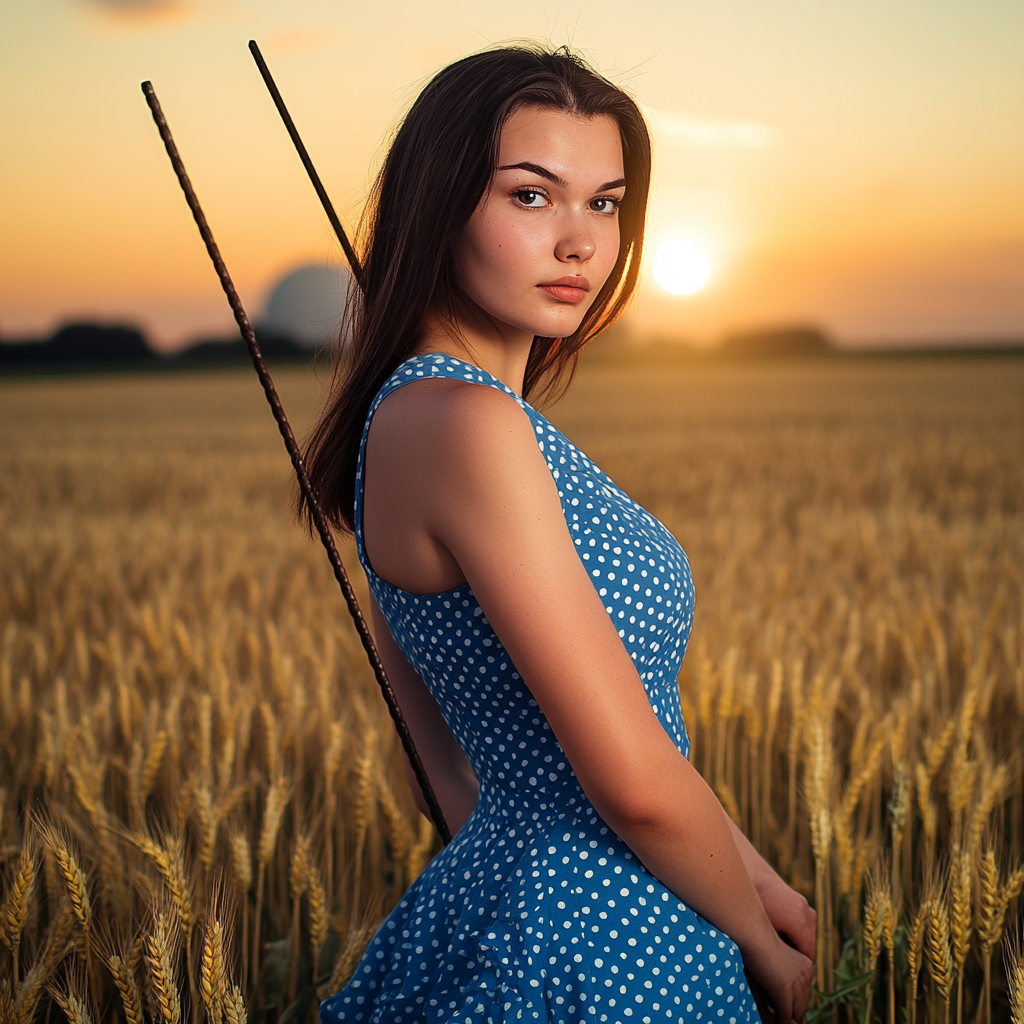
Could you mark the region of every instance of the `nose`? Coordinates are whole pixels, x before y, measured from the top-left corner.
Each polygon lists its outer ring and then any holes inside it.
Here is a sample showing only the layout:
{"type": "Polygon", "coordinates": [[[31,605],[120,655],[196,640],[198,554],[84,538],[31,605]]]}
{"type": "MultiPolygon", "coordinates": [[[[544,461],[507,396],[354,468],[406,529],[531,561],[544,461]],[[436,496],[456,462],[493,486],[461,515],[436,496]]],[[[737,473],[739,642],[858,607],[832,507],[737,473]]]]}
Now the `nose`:
{"type": "Polygon", "coordinates": [[[555,247],[555,257],[562,262],[572,262],[585,263],[593,257],[596,248],[593,236],[583,216],[576,214],[568,217],[563,225],[563,229],[555,247]]]}

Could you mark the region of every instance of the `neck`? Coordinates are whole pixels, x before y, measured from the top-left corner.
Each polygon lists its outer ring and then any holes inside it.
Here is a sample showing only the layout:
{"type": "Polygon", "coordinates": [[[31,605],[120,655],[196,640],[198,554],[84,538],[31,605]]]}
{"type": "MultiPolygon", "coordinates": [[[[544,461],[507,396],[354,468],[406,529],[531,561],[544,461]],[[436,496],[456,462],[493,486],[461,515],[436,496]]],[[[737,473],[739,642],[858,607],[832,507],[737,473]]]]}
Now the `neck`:
{"type": "Polygon", "coordinates": [[[476,305],[463,302],[457,312],[454,331],[435,314],[427,317],[422,337],[414,350],[415,354],[443,353],[471,363],[488,372],[518,394],[522,395],[525,372],[534,336],[520,329],[494,319],[476,305]]]}

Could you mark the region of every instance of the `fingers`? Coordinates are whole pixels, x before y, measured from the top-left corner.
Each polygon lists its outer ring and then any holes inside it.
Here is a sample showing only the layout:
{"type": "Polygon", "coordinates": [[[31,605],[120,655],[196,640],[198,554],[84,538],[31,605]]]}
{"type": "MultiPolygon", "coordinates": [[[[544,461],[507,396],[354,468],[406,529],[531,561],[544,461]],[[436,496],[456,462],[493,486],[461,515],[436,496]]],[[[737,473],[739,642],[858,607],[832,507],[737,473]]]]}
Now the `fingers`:
{"type": "Polygon", "coordinates": [[[810,928],[805,927],[794,934],[787,936],[791,943],[798,951],[812,962],[816,959],[816,924],[812,924],[810,928]]]}
{"type": "Polygon", "coordinates": [[[816,958],[817,920],[817,913],[804,901],[804,907],[796,920],[788,922],[781,932],[789,945],[813,962],[816,958]]]}

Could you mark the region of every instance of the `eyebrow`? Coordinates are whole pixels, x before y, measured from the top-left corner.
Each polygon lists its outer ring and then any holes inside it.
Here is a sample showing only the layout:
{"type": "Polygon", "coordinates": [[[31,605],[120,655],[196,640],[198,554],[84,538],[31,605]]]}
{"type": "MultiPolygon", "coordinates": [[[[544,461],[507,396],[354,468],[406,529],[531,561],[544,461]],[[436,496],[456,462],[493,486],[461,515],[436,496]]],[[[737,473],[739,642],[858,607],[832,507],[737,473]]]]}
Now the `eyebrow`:
{"type": "MultiPolygon", "coordinates": [[[[497,167],[498,171],[517,169],[525,170],[535,174],[563,188],[569,188],[569,183],[559,176],[539,165],[525,161],[519,163],[497,167]]],[[[596,191],[604,191],[625,186],[626,182],[625,178],[619,178],[601,185],[596,191]]]]}

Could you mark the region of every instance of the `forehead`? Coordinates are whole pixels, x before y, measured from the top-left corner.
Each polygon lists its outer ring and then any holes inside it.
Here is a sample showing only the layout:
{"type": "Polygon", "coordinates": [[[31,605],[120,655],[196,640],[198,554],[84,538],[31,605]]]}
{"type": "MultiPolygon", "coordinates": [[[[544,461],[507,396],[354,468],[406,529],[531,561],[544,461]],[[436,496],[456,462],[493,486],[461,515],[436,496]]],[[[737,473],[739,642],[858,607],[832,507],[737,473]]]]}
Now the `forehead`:
{"type": "Polygon", "coordinates": [[[609,115],[586,117],[546,107],[524,106],[513,112],[503,126],[499,147],[498,166],[526,162],[538,164],[571,181],[582,176],[598,178],[602,181],[613,180],[623,176],[623,162],[620,132],[616,121],[609,115]],[[575,170],[576,174],[562,172],[575,170]]]}

